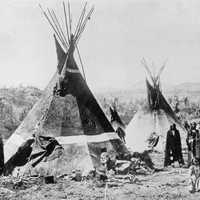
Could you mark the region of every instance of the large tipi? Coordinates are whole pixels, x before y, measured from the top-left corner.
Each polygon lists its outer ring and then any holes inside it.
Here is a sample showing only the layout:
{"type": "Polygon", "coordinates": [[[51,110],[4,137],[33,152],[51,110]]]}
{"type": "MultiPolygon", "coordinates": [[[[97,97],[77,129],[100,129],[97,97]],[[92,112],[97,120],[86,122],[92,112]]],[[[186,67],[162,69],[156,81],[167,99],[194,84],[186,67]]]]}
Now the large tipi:
{"type": "MultiPolygon", "coordinates": [[[[57,71],[48,85],[42,98],[36,104],[21,124],[14,133],[8,140],[5,145],[5,162],[9,163],[9,161],[21,145],[34,134],[41,136],[54,136],[64,149],[62,155],[58,158],[48,162],[43,161],[36,166],[37,170],[44,168],[47,172],[52,165],[58,174],[69,173],[73,169],[78,169],[87,172],[93,169],[99,165],[100,156],[102,149],[112,150],[118,154],[123,154],[128,151],[117,135],[89,88],[85,80],[81,74],[74,58],[74,51],[78,50],[77,43],[94,9],[93,7],[87,14],[86,11],[86,3],[83,9],[77,24],[74,34],[72,34],[71,20],[70,5],[66,6],[63,2],[63,8],[64,12],[66,35],[61,27],[61,23],[59,23],[58,19],[53,10],[43,11],[45,16],[54,30],[55,34],[56,47],[58,60],[58,64],[57,71]]],[[[39,147],[36,143],[32,151],[37,151],[39,147]]],[[[20,168],[23,172],[26,171],[26,166],[20,168]]]]}
{"type": "Polygon", "coordinates": [[[177,118],[175,114],[166,100],[163,95],[160,88],[160,76],[165,66],[165,64],[161,67],[159,71],[157,76],[153,75],[150,70],[145,60],[142,61],[150,77],[150,80],[146,79],[147,95],[147,106],[140,108],[134,116],[128,125],[126,129],[126,133],[127,135],[126,139],[128,147],[130,147],[134,151],[141,152],[147,150],[153,149],[159,152],[164,152],[165,148],[166,134],[169,129],[170,125],[174,123],[176,124],[178,130],[180,131],[182,140],[182,145],[186,146],[185,145],[185,131],[180,122],[177,118]]]}

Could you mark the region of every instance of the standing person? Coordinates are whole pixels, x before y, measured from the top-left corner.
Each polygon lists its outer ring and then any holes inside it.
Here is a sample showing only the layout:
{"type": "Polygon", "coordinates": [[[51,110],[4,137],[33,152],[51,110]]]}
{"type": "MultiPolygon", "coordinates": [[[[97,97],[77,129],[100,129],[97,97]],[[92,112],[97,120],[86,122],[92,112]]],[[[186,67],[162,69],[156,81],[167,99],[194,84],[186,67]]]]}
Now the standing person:
{"type": "Polygon", "coordinates": [[[191,123],[187,129],[186,128],[187,132],[187,135],[186,142],[188,150],[188,167],[190,166],[193,158],[193,154],[194,144],[195,138],[193,134],[192,133],[192,127],[191,123]]]}
{"type": "Polygon", "coordinates": [[[166,167],[172,164],[173,163],[174,149],[173,151],[174,147],[174,138],[172,130],[173,132],[173,127],[171,124],[170,128],[167,133],[166,141],[165,154],[164,163],[164,167],[166,167]]]}
{"type": "Polygon", "coordinates": [[[196,141],[197,131],[196,126],[196,122],[193,122],[191,125],[191,134],[193,138],[193,142],[192,149],[193,157],[196,157],[196,141]]]}
{"type": "Polygon", "coordinates": [[[173,160],[174,162],[177,161],[179,162],[179,166],[185,165],[184,164],[183,156],[182,154],[182,150],[181,139],[179,130],[176,128],[176,124],[173,124],[172,127],[172,129],[174,133],[174,160],[173,160]]]}
{"type": "Polygon", "coordinates": [[[0,134],[0,176],[3,172],[4,168],[4,152],[3,139],[0,134]]]}
{"type": "Polygon", "coordinates": [[[166,145],[165,152],[164,167],[168,166],[177,161],[179,162],[179,166],[182,166],[184,163],[182,152],[182,148],[180,134],[175,124],[174,124],[170,126],[170,128],[167,133],[166,145]]]}
{"type": "Polygon", "coordinates": [[[199,124],[197,124],[196,129],[195,145],[195,154],[197,159],[200,160],[200,137],[199,128],[199,124]]]}
{"type": "Polygon", "coordinates": [[[184,127],[188,132],[190,130],[190,126],[188,122],[189,121],[185,121],[184,123],[184,127]]]}

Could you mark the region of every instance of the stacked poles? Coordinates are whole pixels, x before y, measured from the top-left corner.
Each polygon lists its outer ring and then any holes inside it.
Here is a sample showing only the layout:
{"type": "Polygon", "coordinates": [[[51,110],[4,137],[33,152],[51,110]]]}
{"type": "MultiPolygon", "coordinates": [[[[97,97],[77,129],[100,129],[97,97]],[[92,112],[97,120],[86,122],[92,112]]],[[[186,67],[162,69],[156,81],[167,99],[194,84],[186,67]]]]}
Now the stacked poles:
{"type": "MultiPolygon", "coordinates": [[[[154,75],[152,74],[149,68],[145,59],[143,58],[141,62],[147,71],[147,72],[149,75],[152,81],[154,89],[156,89],[156,91],[160,90],[161,92],[160,80],[160,76],[166,65],[167,61],[167,60],[165,61],[159,70],[156,76],[155,72],[154,75]]],[[[159,100],[161,99],[158,98],[159,94],[157,92],[157,100],[159,104],[159,100]]]]}
{"type": "Polygon", "coordinates": [[[52,8],[51,11],[48,7],[46,11],[45,11],[39,3],[39,5],[44,15],[51,27],[55,33],[56,36],[62,45],[62,46],[66,52],[67,53],[71,44],[73,43],[77,51],[80,62],[85,80],[86,80],[84,71],[83,64],[80,54],[77,44],[80,39],[81,35],[85,29],[86,25],[92,14],[94,10],[94,5],[87,13],[86,9],[87,5],[87,1],[84,5],[76,26],[74,32],[72,29],[72,20],[70,3],[68,0],[67,6],[65,2],[63,2],[63,7],[64,21],[65,21],[64,25],[64,29],[62,25],[59,20],[56,14],[52,8]],[[72,33],[73,35],[73,42],[72,39],[72,33]]]}
{"type": "Polygon", "coordinates": [[[151,71],[148,66],[146,60],[143,58],[141,62],[142,64],[145,68],[151,79],[153,83],[154,87],[159,87],[160,83],[160,76],[166,65],[167,61],[168,60],[166,60],[159,70],[157,74],[158,75],[153,75],[151,72],[151,71]]]}

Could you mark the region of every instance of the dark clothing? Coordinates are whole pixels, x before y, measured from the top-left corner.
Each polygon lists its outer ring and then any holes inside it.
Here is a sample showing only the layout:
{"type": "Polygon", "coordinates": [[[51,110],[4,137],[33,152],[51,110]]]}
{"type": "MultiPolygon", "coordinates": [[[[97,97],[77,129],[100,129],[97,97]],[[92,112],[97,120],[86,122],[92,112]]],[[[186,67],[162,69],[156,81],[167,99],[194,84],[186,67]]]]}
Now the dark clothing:
{"type": "MultiPolygon", "coordinates": [[[[191,152],[192,156],[198,159],[200,159],[200,136],[199,132],[196,128],[192,128],[192,129],[188,131],[186,142],[188,147],[188,151],[191,152]]],[[[190,166],[190,163],[189,164],[190,166]]]]}
{"type": "Polygon", "coordinates": [[[196,126],[195,122],[194,124],[191,124],[190,128],[187,129],[187,135],[186,142],[188,149],[188,166],[190,166],[192,162],[192,158],[197,158],[195,159],[200,160],[200,135],[199,131],[196,127],[196,126]]]}
{"type": "Polygon", "coordinates": [[[108,172],[110,170],[116,171],[115,166],[116,168],[116,161],[111,161],[113,160],[108,159],[107,164],[107,168],[108,172]]]}
{"type": "Polygon", "coordinates": [[[167,133],[166,144],[165,155],[164,166],[167,166],[172,164],[173,162],[178,161],[180,165],[181,164],[184,164],[184,162],[182,154],[182,150],[180,134],[178,130],[176,129],[172,129],[174,130],[169,130],[167,133]]]}
{"type": "Polygon", "coordinates": [[[182,148],[181,141],[180,133],[176,128],[175,130],[175,161],[178,161],[180,165],[181,164],[185,164],[184,163],[182,152],[182,148]]]}
{"type": "Polygon", "coordinates": [[[173,134],[171,130],[170,129],[167,133],[166,143],[165,154],[164,166],[172,165],[170,164],[173,162],[172,159],[173,153],[172,149],[174,144],[173,134]]]}
{"type": "Polygon", "coordinates": [[[184,123],[184,127],[188,132],[190,128],[190,127],[189,123],[187,121],[184,123]]]}
{"type": "Polygon", "coordinates": [[[195,156],[197,160],[200,160],[200,135],[198,130],[197,129],[195,140],[195,156]]]}
{"type": "Polygon", "coordinates": [[[195,148],[196,145],[194,144],[196,144],[195,139],[197,134],[197,130],[196,129],[193,129],[189,130],[187,135],[186,142],[188,147],[188,151],[191,151],[194,157],[195,157],[196,153],[195,148]]]}
{"type": "Polygon", "coordinates": [[[3,140],[1,136],[0,137],[0,176],[3,172],[4,168],[4,153],[3,140]]]}
{"type": "Polygon", "coordinates": [[[30,139],[28,140],[20,146],[15,154],[5,163],[4,174],[7,175],[11,174],[15,168],[16,167],[24,166],[29,160],[29,158],[32,152],[32,144],[33,144],[35,140],[34,139],[30,139]]]}

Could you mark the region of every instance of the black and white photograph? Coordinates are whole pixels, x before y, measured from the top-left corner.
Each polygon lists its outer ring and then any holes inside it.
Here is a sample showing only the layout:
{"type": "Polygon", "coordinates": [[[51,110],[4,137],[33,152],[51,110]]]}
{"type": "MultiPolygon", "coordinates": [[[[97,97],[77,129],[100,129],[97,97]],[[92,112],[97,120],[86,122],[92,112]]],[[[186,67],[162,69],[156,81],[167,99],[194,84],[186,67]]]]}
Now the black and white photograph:
{"type": "Polygon", "coordinates": [[[1,2],[0,7],[0,200],[189,200],[200,200],[200,0],[170,0],[166,1],[158,0],[8,0],[1,2]]]}

